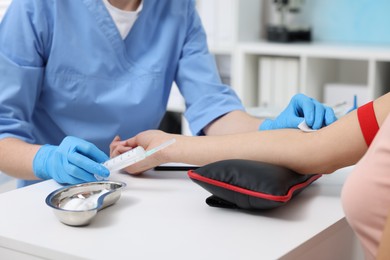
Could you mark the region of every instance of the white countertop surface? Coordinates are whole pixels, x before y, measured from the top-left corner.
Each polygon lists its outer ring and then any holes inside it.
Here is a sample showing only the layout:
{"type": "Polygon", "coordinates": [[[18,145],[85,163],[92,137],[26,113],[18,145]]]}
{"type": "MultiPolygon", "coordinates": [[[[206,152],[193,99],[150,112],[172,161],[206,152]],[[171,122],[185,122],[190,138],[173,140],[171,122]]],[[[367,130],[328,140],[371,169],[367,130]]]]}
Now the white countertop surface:
{"type": "Polygon", "coordinates": [[[53,259],[227,259],[278,259],[325,230],[330,228],[345,217],[339,200],[342,185],[351,168],[346,168],[329,175],[323,176],[287,204],[276,209],[253,212],[209,207],[204,201],[211,194],[191,181],[185,172],[149,171],[138,177],[129,176],[124,174],[115,174],[110,179],[127,182],[127,186],[116,204],[100,211],[90,225],[83,227],[70,227],[59,222],[52,211],[45,203],[46,196],[61,186],[51,180],[20,189],[0,194],[1,215],[0,220],[0,255],[13,252],[33,257],[53,259]]]}

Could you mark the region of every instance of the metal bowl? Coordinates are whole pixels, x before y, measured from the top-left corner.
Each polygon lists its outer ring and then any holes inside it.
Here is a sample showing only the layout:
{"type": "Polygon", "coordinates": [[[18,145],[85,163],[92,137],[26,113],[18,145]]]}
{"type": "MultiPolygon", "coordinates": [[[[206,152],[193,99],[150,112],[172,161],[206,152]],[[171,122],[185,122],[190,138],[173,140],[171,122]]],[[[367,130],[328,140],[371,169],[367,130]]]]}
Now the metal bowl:
{"type": "Polygon", "coordinates": [[[98,181],[96,182],[92,182],[68,186],[55,190],[46,197],[46,204],[53,209],[56,216],[62,223],[72,226],[84,226],[89,224],[96,215],[98,211],[107,207],[115,203],[121,197],[121,190],[127,185],[123,182],[105,181],[98,181]]]}

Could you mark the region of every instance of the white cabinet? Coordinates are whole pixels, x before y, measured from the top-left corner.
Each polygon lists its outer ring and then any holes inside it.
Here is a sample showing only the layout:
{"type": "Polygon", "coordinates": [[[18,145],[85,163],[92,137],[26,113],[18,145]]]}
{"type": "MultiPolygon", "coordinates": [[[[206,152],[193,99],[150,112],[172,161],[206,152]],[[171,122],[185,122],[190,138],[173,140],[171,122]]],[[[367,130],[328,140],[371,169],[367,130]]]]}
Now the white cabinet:
{"type": "MultiPolygon", "coordinates": [[[[366,88],[367,96],[363,98],[370,100],[376,98],[390,90],[390,47],[346,45],[317,44],[313,43],[303,44],[281,44],[262,42],[254,42],[252,43],[240,43],[237,50],[236,80],[233,85],[238,94],[242,99],[245,105],[249,107],[261,105],[261,94],[270,86],[263,84],[264,78],[270,75],[261,75],[265,70],[261,68],[261,61],[264,57],[276,59],[287,58],[296,60],[298,64],[298,71],[294,70],[298,79],[298,86],[286,85],[285,93],[275,92],[284,97],[286,92],[292,94],[294,90],[304,93],[321,101],[324,101],[325,86],[336,85],[353,88],[362,87],[366,88]]],[[[290,77],[287,71],[284,77],[290,77]]],[[[279,76],[284,76],[279,73],[279,76]]]]}
{"type": "MultiPolygon", "coordinates": [[[[222,82],[230,86],[235,83],[236,61],[237,48],[240,42],[249,41],[255,41],[261,39],[262,29],[262,24],[263,0],[196,0],[196,7],[203,24],[207,37],[208,45],[210,51],[215,57],[216,63],[219,70],[222,82]]],[[[184,111],[185,108],[183,99],[178,92],[176,85],[174,84],[168,104],[168,110],[173,111],[184,111]]]]}
{"type": "Polygon", "coordinates": [[[215,55],[216,60],[220,73],[223,82],[232,85],[234,84],[236,58],[236,50],[240,42],[251,41],[255,41],[261,39],[262,29],[262,22],[263,0],[197,0],[197,9],[200,16],[207,35],[208,43],[210,51],[215,55]],[[229,76],[226,72],[227,67],[230,71],[229,76]]]}
{"type": "Polygon", "coordinates": [[[263,9],[263,0],[197,0],[197,9],[200,16],[208,38],[208,42],[211,52],[218,54],[233,54],[236,44],[242,41],[250,41],[257,40],[260,38],[262,31],[261,13],[263,9]]]}
{"type": "Polygon", "coordinates": [[[221,77],[225,83],[229,83],[236,91],[246,107],[253,107],[264,106],[280,108],[286,106],[292,95],[299,92],[306,94],[323,102],[329,101],[329,95],[325,97],[325,92],[330,93],[327,89],[334,89],[338,86],[342,89],[351,89],[345,92],[340,91],[335,94],[350,93],[345,98],[352,102],[354,92],[359,90],[359,103],[376,98],[390,90],[390,47],[334,44],[306,43],[285,44],[264,42],[261,38],[263,34],[269,2],[261,0],[197,0],[197,7],[207,34],[210,51],[215,55],[221,77]],[[226,68],[230,68],[230,77],[226,72],[226,68]]]}
{"type": "Polygon", "coordinates": [[[287,105],[291,97],[296,93],[302,93],[332,105],[337,105],[342,101],[350,107],[357,95],[357,105],[361,105],[368,101],[376,98],[390,90],[390,46],[374,46],[352,45],[329,43],[272,43],[264,41],[264,29],[267,18],[270,2],[262,0],[197,0],[197,8],[207,35],[210,52],[214,54],[222,81],[234,88],[237,93],[250,113],[261,116],[275,116],[287,105]]]}

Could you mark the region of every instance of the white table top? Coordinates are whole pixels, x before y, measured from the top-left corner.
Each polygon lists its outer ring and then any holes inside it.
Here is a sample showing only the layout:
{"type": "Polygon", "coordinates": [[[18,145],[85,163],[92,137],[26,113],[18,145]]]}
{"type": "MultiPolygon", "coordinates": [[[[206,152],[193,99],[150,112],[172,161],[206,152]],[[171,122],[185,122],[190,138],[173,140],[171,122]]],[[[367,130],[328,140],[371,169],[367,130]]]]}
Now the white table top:
{"type": "Polygon", "coordinates": [[[0,216],[0,248],[52,259],[209,259],[278,259],[344,218],[340,200],[341,186],[351,168],[345,168],[331,175],[324,176],[315,182],[286,205],[272,210],[252,212],[209,207],[204,201],[210,194],[188,178],[186,172],[146,172],[140,178],[117,173],[110,179],[127,182],[127,186],[118,202],[112,206],[100,211],[90,225],[83,227],[70,227],[59,222],[49,207],[45,203],[45,199],[48,194],[61,186],[51,180],[20,189],[0,194],[0,204],[2,208],[0,216]]]}

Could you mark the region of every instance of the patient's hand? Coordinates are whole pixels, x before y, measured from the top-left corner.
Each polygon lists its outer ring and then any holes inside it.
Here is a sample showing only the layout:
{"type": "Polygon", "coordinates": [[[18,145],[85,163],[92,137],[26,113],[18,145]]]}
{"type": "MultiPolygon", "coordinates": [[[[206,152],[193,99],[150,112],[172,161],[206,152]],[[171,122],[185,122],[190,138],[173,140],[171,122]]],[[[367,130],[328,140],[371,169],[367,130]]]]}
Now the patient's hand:
{"type": "MultiPolygon", "coordinates": [[[[175,137],[176,135],[166,133],[162,131],[156,130],[147,130],[149,131],[142,132],[134,137],[122,141],[118,135],[113,140],[110,145],[110,157],[114,157],[119,155],[132,149],[138,146],[142,146],[146,151],[150,150],[158,146],[164,142],[175,137]]],[[[139,174],[145,171],[161,164],[165,163],[169,161],[169,157],[168,155],[172,148],[174,150],[174,144],[160,151],[159,151],[143,160],[140,161],[124,169],[127,173],[134,174],[139,174]]]]}
{"type": "Polygon", "coordinates": [[[133,147],[128,146],[126,140],[124,141],[123,142],[119,136],[115,136],[115,137],[111,143],[110,146],[110,156],[111,158],[115,157],[132,149],[133,147]]]}

